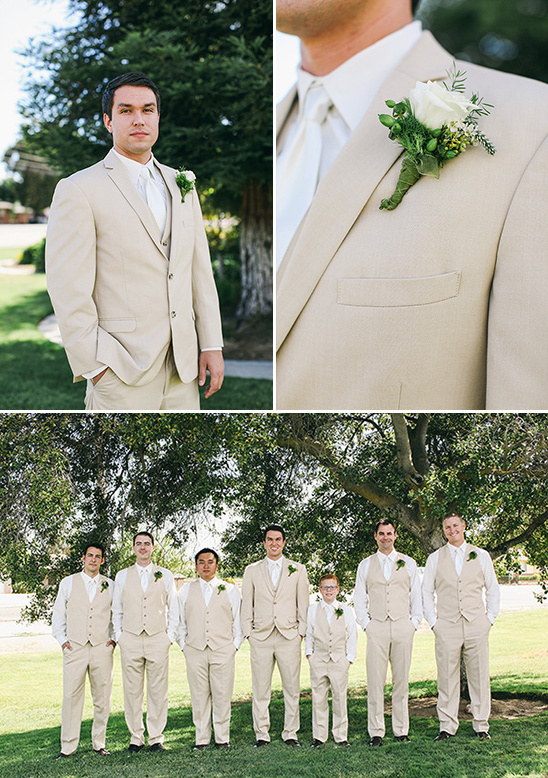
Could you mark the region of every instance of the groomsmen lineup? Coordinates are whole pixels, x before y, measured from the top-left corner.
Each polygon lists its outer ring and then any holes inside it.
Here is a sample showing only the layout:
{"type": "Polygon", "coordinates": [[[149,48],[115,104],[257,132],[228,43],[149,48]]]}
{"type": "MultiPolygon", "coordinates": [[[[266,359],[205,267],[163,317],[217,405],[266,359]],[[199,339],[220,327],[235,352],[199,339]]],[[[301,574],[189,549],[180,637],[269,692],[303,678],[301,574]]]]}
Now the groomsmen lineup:
{"type": "Polygon", "coordinates": [[[306,566],[283,555],[287,535],[279,524],[268,525],[263,533],[264,558],[245,567],[241,597],[236,585],[218,578],[219,555],[213,548],[202,548],[194,557],[197,578],[184,584],[177,595],[172,571],[153,563],[154,537],[147,531],[138,532],[132,541],[137,563],[118,572],[114,582],[99,573],[105,555],[101,543],[89,543],[84,549],[81,572],[62,579],[52,613],[52,631],[63,651],[63,699],[60,759],[74,754],[79,744],[86,678],[88,674],[94,708],[91,745],[97,754],[107,757],[106,732],[111,700],[114,648],[120,645],[125,717],[130,736],[128,751],[137,754],[145,745],[143,706],[145,679],[147,688],[146,726],[150,751],[165,752],[164,735],[168,714],[169,647],[176,639],[184,653],[195,731],[194,751],[203,751],[211,742],[212,728],[217,749],[230,749],[231,705],[235,673],[235,655],[244,639],[249,639],[252,687],[252,716],[256,748],[270,744],[270,705],[273,668],[279,666],[284,698],[284,726],[280,737],[287,746],[299,747],[299,708],[302,643],[309,664],[312,695],[312,748],[322,747],[329,738],[329,688],[332,696],[332,737],[337,746],[349,746],[347,700],[349,668],[357,657],[357,624],[366,632],[367,720],[371,746],[382,746],[385,735],[384,689],[389,661],[392,674],[392,733],[396,742],[409,743],[408,687],[414,634],[424,616],[434,633],[438,681],[439,742],[454,737],[458,728],[461,652],[466,664],[474,731],[480,740],[489,740],[490,690],[487,635],[499,611],[499,589],[489,553],[464,541],[465,521],[454,513],[442,521],[447,543],[428,557],[421,586],[415,560],[395,550],[396,527],[390,518],[378,522],[374,535],[379,550],[359,563],[353,599],[355,614],[345,598],[339,599],[339,578],[329,571],[320,577],[316,599],[311,603],[306,566]]]}

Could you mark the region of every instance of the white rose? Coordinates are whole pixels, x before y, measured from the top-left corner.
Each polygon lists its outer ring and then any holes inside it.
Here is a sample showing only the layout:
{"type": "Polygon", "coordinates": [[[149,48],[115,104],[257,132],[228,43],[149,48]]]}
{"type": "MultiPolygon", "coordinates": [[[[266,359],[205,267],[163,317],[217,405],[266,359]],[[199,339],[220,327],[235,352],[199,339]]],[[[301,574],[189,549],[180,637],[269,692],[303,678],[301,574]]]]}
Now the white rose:
{"type": "Polygon", "coordinates": [[[474,107],[474,103],[466,99],[461,93],[450,91],[436,83],[429,81],[427,83],[417,82],[416,87],[411,90],[409,99],[415,118],[431,130],[440,129],[451,122],[463,120],[474,107]]]}
{"type": "Polygon", "coordinates": [[[185,178],[186,176],[187,181],[192,182],[196,181],[196,177],[193,171],[189,170],[184,171],[185,178]]]}

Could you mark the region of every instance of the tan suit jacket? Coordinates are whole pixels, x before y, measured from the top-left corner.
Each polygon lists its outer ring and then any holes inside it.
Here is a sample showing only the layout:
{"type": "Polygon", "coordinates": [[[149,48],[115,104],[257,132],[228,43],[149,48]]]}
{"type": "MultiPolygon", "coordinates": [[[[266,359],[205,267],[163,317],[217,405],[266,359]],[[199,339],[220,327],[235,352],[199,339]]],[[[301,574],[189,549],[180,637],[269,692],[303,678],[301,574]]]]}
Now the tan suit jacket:
{"type": "Polygon", "coordinates": [[[306,634],[306,620],[309,601],[308,581],[305,566],[284,557],[280,576],[276,588],[273,586],[266,558],[250,565],[245,570],[242,585],[241,623],[244,636],[252,635],[258,640],[265,640],[276,628],[287,640],[306,634]],[[290,566],[295,572],[289,571],[290,566]]]}
{"type": "MultiPolygon", "coordinates": [[[[444,167],[439,180],[422,177],[393,212],[379,210],[380,201],[394,192],[401,165],[401,148],[389,138],[377,115],[387,111],[384,100],[405,98],[417,82],[444,78],[453,58],[426,32],[383,84],[361,122],[321,182],[314,199],[288,249],[277,276],[277,409],[531,409],[548,407],[548,223],[546,201],[548,174],[548,85],[464,63],[456,63],[468,73],[467,90],[480,93],[495,109],[480,121],[480,127],[498,150],[492,157],[481,147],[471,148],[444,167]]],[[[295,98],[294,91],[279,105],[279,129],[283,127],[295,98]]]]}
{"type": "Polygon", "coordinates": [[[183,203],[176,182],[174,169],[157,163],[166,185],[168,204],[168,226],[163,236],[145,200],[133,185],[125,168],[114,152],[110,151],[104,160],[59,182],[54,195],[47,232],[46,263],[48,289],[58,320],[68,359],[77,382],[102,364],[108,366],[128,385],[143,385],[153,379],[160,369],[171,344],[176,368],[183,383],[193,381],[198,372],[198,348],[218,348],[222,343],[219,308],[199,202],[195,189],[187,194],[183,203]]]}

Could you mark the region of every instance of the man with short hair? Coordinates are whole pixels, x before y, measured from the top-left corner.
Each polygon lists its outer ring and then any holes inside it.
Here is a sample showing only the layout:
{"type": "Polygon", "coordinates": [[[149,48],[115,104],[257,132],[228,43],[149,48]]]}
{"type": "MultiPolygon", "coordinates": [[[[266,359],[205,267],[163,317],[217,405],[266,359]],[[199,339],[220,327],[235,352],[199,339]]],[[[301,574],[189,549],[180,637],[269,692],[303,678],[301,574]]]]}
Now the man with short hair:
{"type": "Polygon", "coordinates": [[[266,551],[265,558],[246,567],[243,577],[241,619],[243,634],[250,642],[253,698],[252,705],[254,730],[256,737],[256,747],[266,746],[270,741],[269,729],[270,725],[269,709],[273,668],[276,662],[281,675],[285,710],[282,738],[288,746],[298,747],[300,676],[301,654],[301,641],[306,633],[306,615],[309,602],[308,579],[304,565],[283,557],[283,551],[286,541],[284,528],[274,523],[265,529],[263,545],[266,551]]]}
{"type": "Polygon", "coordinates": [[[234,683],[235,655],[242,641],[240,618],[240,594],[235,586],[216,577],[219,561],[219,554],[211,548],[203,548],[195,554],[195,565],[198,577],[195,581],[185,583],[178,594],[179,612],[178,641],[185,655],[188,684],[190,689],[195,735],[195,750],[202,750],[210,743],[212,710],[216,748],[230,748],[230,736],[231,701],[234,683]]]}
{"type": "Polygon", "coordinates": [[[167,722],[169,649],[176,637],[178,622],[177,598],[173,574],[168,569],[152,564],[154,541],[152,534],[146,531],[140,531],[133,538],[133,549],[136,556],[136,564],[122,570],[116,575],[113,602],[113,621],[116,638],[120,646],[124,696],[125,718],[131,737],[128,752],[140,752],[144,744],[143,701],[145,674],[147,683],[147,710],[146,721],[149,747],[154,751],[165,751],[163,731],[167,722]]]}
{"type": "Polygon", "coordinates": [[[106,730],[110,709],[112,685],[114,640],[111,617],[111,606],[114,582],[99,573],[104,560],[104,548],[100,543],[90,542],[85,546],[82,558],[83,568],[82,572],[62,578],[52,613],[52,633],[63,649],[63,694],[60,759],[74,753],[78,747],[85,693],[86,674],[89,678],[94,709],[91,736],[94,751],[101,756],[111,755],[105,747],[106,730]]]}
{"type": "Polygon", "coordinates": [[[490,689],[488,637],[500,607],[500,590],[489,552],[465,542],[464,533],[467,524],[458,514],[450,513],[443,521],[443,531],[449,543],[432,553],[427,560],[423,580],[424,615],[434,632],[438,683],[437,711],[441,730],[434,740],[443,741],[455,735],[459,726],[458,711],[460,696],[460,662],[462,653],[466,669],[474,731],[480,740],[489,740],[489,721],[491,697],[490,689]]]}
{"type": "Polygon", "coordinates": [[[366,631],[367,639],[366,659],[367,677],[368,725],[371,746],[382,746],[385,733],[384,708],[384,688],[389,661],[391,666],[393,683],[392,702],[392,728],[395,741],[409,743],[408,681],[414,634],[422,618],[422,608],[420,582],[415,561],[410,557],[396,551],[394,547],[397,534],[393,520],[383,519],[377,525],[374,536],[378,546],[376,553],[359,563],[354,594],[354,605],[358,624],[366,631]]]}
{"type": "Polygon", "coordinates": [[[132,72],[118,76],[108,83],[103,96],[103,119],[114,145],[103,161],[58,182],[49,217],[46,251],[47,286],[57,316],[65,349],[76,381],[87,379],[86,410],[178,410],[199,408],[198,383],[204,385],[207,369],[212,375],[206,398],[219,389],[223,379],[222,339],[219,307],[193,172],[187,171],[182,190],[178,188],[175,170],[159,163],[151,152],[159,134],[160,96],[157,87],[145,74],[132,72]]]}
{"type": "Polygon", "coordinates": [[[313,741],[312,747],[320,747],[328,740],[329,716],[328,693],[331,687],[333,712],[332,717],[332,732],[335,743],[341,746],[348,746],[348,728],[347,695],[349,668],[357,657],[357,631],[354,615],[346,603],[337,601],[337,596],[340,590],[338,577],[330,573],[322,576],[319,582],[320,601],[311,604],[308,609],[307,618],[307,630],[305,640],[305,654],[309,661],[312,698],[313,741]]]}

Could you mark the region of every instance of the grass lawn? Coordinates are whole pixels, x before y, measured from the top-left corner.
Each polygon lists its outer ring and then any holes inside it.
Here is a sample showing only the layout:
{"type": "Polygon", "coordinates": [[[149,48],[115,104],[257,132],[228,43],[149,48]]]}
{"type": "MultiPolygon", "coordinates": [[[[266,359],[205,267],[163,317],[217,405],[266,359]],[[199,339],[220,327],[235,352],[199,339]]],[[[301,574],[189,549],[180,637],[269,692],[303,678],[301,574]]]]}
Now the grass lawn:
{"type": "MultiPolygon", "coordinates": [[[[116,651],[112,714],[109,723],[107,745],[113,753],[109,759],[95,756],[90,747],[91,703],[87,695],[80,749],[75,757],[57,762],[54,758],[59,750],[59,727],[61,711],[61,656],[60,652],[4,654],[1,661],[0,752],[0,775],[12,778],[37,778],[53,776],[155,778],[202,776],[210,778],[292,778],[296,775],[317,778],[492,778],[546,778],[548,774],[548,714],[512,720],[491,720],[492,741],[480,742],[474,738],[470,721],[463,722],[456,737],[449,742],[433,743],[439,727],[436,718],[411,718],[411,744],[397,744],[391,740],[389,721],[385,745],[380,749],[368,748],[364,655],[365,637],[361,633],[358,660],[351,670],[349,712],[351,748],[341,749],[330,742],[321,749],[311,751],[311,711],[308,670],[304,661],[301,677],[301,749],[291,749],[280,742],[279,736],[284,724],[279,675],[275,670],[271,711],[273,743],[260,751],[253,749],[254,736],[251,722],[249,648],[245,643],[238,653],[232,721],[232,751],[222,753],[212,748],[194,755],[194,735],[183,657],[177,646],[172,647],[170,661],[170,707],[165,741],[170,753],[156,755],[145,750],[134,756],[125,752],[129,739],[124,720],[119,655],[116,651]]],[[[491,633],[491,675],[493,691],[548,694],[548,609],[501,615],[491,633]]],[[[411,673],[411,697],[435,693],[434,637],[428,632],[417,633],[411,673]]]]}
{"type": "MultiPolygon", "coordinates": [[[[85,381],[73,385],[71,372],[63,348],[48,341],[37,329],[37,323],[52,312],[43,274],[24,276],[0,274],[0,410],[84,410],[85,381]]],[[[202,400],[202,409],[207,410],[264,410],[273,408],[272,381],[227,377],[221,391],[208,400],[202,400]]]]}

